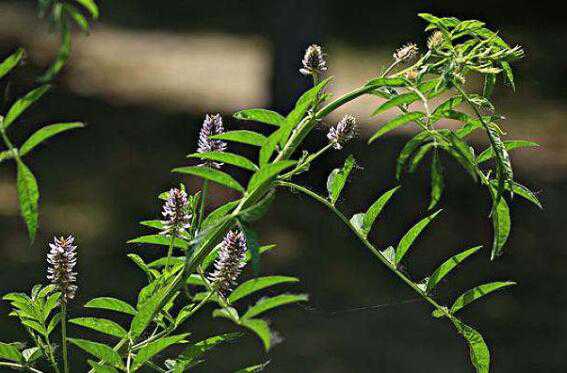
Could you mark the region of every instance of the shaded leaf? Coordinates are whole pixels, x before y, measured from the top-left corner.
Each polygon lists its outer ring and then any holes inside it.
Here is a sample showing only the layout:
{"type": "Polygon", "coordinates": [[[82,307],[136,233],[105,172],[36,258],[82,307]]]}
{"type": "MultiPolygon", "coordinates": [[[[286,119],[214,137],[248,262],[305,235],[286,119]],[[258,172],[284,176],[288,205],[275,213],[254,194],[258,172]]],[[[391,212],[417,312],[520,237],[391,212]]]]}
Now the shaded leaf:
{"type": "Polygon", "coordinates": [[[433,158],[431,168],[431,196],[430,203],[428,207],[429,210],[433,209],[441,199],[444,188],[443,168],[440,162],[438,153],[436,150],[433,154],[433,158]]]}
{"type": "MultiPolygon", "coordinates": [[[[493,228],[493,243],[491,255],[491,259],[494,259],[502,254],[504,245],[508,239],[510,233],[511,227],[510,211],[507,203],[504,198],[500,198],[496,206],[493,206],[491,217],[493,228]]],[[[493,205],[496,203],[497,193],[491,185],[491,194],[493,201],[493,205]]]]}
{"type": "Polygon", "coordinates": [[[395,193],[401,186],[398,186],[389,190],[380,196],[369,208],[365,214],[363,214],[362,218],[361,233],[366,237],[372,228],[373,224],[380,214],[382,210],[395,193]]]}
{"type": "Polygon", "coordinates": [[[183,359],[191,361],[194,361],[200,358],[203,354],[212,349],[224,343],[229,343],[234,341],[242,335],[239,333],[227,333],[225,334],[219,335],[211,337],[196,343],[186,349],[180,356],[183,359]]]}
{"type": "Polygon", "coordinates": [[[405,144],[403,148],[398,157],[396,165],[396,179],[399,181],[404,167],[407,161],[411,156],[421,145],[429,136],[429,135],[426,131],[422,131],[416,135],[405,144]]]}
{"type": "Polygon", "coordinates": [[[133,360],[133,369],[135,370],[141,367],[144,363],[148,361],[154,356],[170,346],[175,344],[182,343],[189,334],[189,333],[183,334],[161,338],[155,341],[148,344],[140,349],[136,355],[133,360]]]}
{"type": "MultiPolygon", "coordinates": [[[[518,140],[508,140],[503,142],[504,146],[507,150],[511,150],[519,148],[532,147],[539,147],[539,144],[530,141],[518,140]]],[[[477,158],[477,163],[481,163],[491,159],[494,157],[494,152],[492,147],[489,147],[480,154],[477,158]]]]}
{"type": "Polygon", "coordinates": [[[241,325],[249,329],[255,333],[261,340],[264,346],[266,351],[270,351],[272,335],[268,324],[265,320],[259,319],[245,319],[241,321],[241,325]]]}
{"type": "Polygon", "coordinates": [[[260,167],[264,167],[268,163],[278,144],[283,137],[284,133],[284,129],[280,128],[269,136],[260,149],[259,160],[260,167]]]}
{"type": "Polygon", "coordinates": [[[383,103],[376,109],[372,112],[371,116],[375,116],[384,112],[388,110],[399,106],[408,105],[420,99],[419,95],[415,93],[405,93],[396,96],[383,103]]]}

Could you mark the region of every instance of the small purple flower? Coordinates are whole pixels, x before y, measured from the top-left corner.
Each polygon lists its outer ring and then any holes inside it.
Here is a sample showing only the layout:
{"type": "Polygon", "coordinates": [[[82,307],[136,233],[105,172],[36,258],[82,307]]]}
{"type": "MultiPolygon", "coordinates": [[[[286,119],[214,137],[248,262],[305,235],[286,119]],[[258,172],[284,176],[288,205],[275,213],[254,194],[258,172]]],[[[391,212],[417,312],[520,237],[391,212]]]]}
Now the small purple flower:
{"type": "Polygon", "coordinates": [[[351,115],[345,115],[338,123],[335,127],[331,127],[328,132],[327,137],[333,145],[334,149],[340,150],[344,144],[355,136],[356,132],[356,118],[351,115]]]}
{"type": "MultiPolygon", "coordinates": [[[[226,142],[210,138],[211,136],[223,134],[224,130],[222,118],[220,114],[207,114],[201,128],[198,143],[198,147],[197,152],[201,153],[212,152],[224,152],[227,146],[226,142]]],[[[220,163],[208,161],[202,164],[203,165],[218,168],[223,164],[220,163]]]]}
{"type": "Polygon", "coordinates": [[[192,215],[188,203],[187,193],[179,188],[172,188],[168,193],[168,197],[163,206],[162,214],[166,220],[163,223],[163,227],[162,234],[167,235],[173,235],[178,236],[191,226],[191,221],[192,215]]]}
{"type": "Polygon", "coordinates": [[[242,232],[229,231],[220,246],[218,257],[214,265],[215,269],[209,276],[209,280],[217,291],[224,296],[227,296],[239,275],[242,269],[245,265],[245,258],[247,247],[246,238],[242,232]]]}
{"type": "Polygon", "coordinates": [[[304,55],[302,62],[303,67],[299,71],[304,75],[319,74],[327,70],[326,61],[321,47],[316,44],[311,44],[307,49],[304,55]]]}
{"type": "Polygon", "coordinates": [[[70,235],[66,238],[62,237],[54,237],[54,242],[49,244],[50,250],[47,256],[47,261],[49,265],[47,278],[55,285],[62,295],[61,302],[67,303],[69,300],[74,298],[78,287],[75,285],[77,273],[73,271],[77,261],[77,254],[76,252],[77,246],[73,245],[74,241],[74,237],[70,235]]]}

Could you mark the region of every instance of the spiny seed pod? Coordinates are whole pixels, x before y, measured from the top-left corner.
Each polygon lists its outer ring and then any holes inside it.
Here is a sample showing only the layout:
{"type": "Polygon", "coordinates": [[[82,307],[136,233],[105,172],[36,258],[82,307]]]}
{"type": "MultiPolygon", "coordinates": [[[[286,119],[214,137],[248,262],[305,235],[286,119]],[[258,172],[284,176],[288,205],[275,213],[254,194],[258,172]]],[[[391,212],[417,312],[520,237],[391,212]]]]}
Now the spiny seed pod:
{"type": "Polygon", "coordinates": [[[300,72],[305,75],[319,74],[327,70],[326,62],[324,56],[322,49],[319,45],[315,44],[311,44],[307,49],[304,55],[302,62],[303,68],[300,69],[300,72]]]}
{"type": "Polygon", "coordinates": [[[440,31],[436,31],[428,38],[427,45],[430,50],[433,50],[439,47],[443,44],[444,40],[444,36],[442,32],[440,31]]]}
{"type": "Polygon", "coordinates": [[[229,231],[220,246],[218,257],[214,265],[215,269],[209,276],[209,279],[215,289],[222,295],[226,297],[230,291],[245,264],[245,256],[247,248],[246,239],[242,232],[229,231]]]}
{"type": "Polygon", "coordinates": [[[419,50],[415,43],[410,43],[405,45],[397,50],[395,52],[393,55],[394,59],[399,62],[405,62],[411,60],[417,56],[419,50]]]}
{"type": "Polygon", "coordinates": [[[166,219],[163,223],[163,228],[161,234],[178,236],[188,228],[190,227],[191,217],[192,217],[188,203],[187,192],[177,188],[172,188],[168,193],[168,197],[163,206],[162,214],[166,219]]]}
{"type": "Polygon", "coordinates": [[[70,235],[66,238],[62,237],[54,237],[54,242],[49,244],[50,250],[47,256],[47,261],[49,265],[47,278],[55,285],[62,295],[61,302],[65,303],[74,298],[78,287],[75,285],[77,273],[72,271],[77,261],[77,254],[76,252],[77,246],[73,245],[74,241],[74,237],[70,235]]]}
{"type": "Polygon", "coordinates": [[[356,118],[351,115],[345,115],[337,124],[335,127],[331,127],[328,132],[327,137],[333,145],[334,149],[340,150],[344,144],[354,137],[356,133],[356,118]]]}
{"type": "MultiPolygon", "coordinates": [[[[197,152],[202,153],[215,151],[222,152],[226,150],[227,144],[223,140],[210,139],[211,136],[223,134],[224,130],[221,114],[207,114],[201,128],[198,143],[198,147],[197,152]]],[[[208,161],[202,164],[203,165],[218,168],[223,164],[220,163],[208,161]]]]}

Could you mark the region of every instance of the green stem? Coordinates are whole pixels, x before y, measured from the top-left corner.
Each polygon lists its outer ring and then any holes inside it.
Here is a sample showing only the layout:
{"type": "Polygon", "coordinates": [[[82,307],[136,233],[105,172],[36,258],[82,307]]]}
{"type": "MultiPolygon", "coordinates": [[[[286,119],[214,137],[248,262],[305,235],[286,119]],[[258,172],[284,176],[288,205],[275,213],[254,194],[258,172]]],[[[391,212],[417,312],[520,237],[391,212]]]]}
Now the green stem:
{"type": "Polygon", "coordinates": [[[293,190],[297,190],[319,202],[332,211],[359,239],[374,256],[378,258],[381,262],[419,295],[436,309],[443,313],[444,316],[452,319],[453,317],[447,310],[446,308],[440,305],[416,284],[404,274],[400,271],[377,249],[368,241],[366,237],[359,232],[350,222],[348,218],[326,199],[306,188],[290,182],[281,181],[276,184],[293,190]]]}
{"type": "Polygon", "coordinates": [[[62,313],[61,321],[62,343],[62,348],[64,373],[69,373],[68,353],[67,344],[67,329],[66,325],[67,311],[67,306],[64,300],[61,303],[61,315],[62,313]]]}
{"type": "Polygon", "coordinates": [[[30,372],[39,373],[44,373],[43,371],[36,369],[32,367],[26,366],[21,364],[8,362],[0,362],[0,366],[4,366],[12,368],[15,370],[22,370],[30,372]]]}
{"type": "Polygon", "coordinates": [[[166,262],[165,269],[164,273],[168,273],[168,272],[170,268],[170,264],[171,258],[173,254],[173,249],[176,237],[175,230],[171,236],[170,242],[168,248],[167,257],[166,262]]]}

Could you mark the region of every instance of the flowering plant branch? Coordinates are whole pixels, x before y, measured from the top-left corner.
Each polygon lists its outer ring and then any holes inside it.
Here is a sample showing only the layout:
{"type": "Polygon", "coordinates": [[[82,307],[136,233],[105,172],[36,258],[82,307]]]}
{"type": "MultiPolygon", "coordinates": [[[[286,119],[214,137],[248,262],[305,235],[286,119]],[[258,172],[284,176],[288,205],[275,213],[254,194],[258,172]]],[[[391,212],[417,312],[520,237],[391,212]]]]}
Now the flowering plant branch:
{"type": "MultiPolygon", "coordinates": [[[[245,311],[241,303],[268,289],[299,282],[295,277],[272,275],[242,280],[248,263],[254,267],[275,245],[260,245],[252,225],[268,211],[278,188],[301,193],[324,206],[355,234],[356,240],[422,299],[431,305],[433,317],[447,319],[464,338],[470,349],[470,360],[478,373],[489,372],[490,351],[480,333],[458,317],[458,312],[476,300],[515,283],[509,281],[491,282],[476,286],[458,297],[451,306],[446,306],[433,295],[433,289],[467,258],[481,250],[480,246],[456,253],[425,278],[418,280],[401,268],[417,238],[442,211],[433,209],[441,202],[446,177],[441,162],[443,152],[458,163],[488,192],[493,206],[489,215],[494,227],[491,259],[503,254],[511,223],[506,194],[515,194],[541,207],[535,195],[515,180],[508,151],[534,144],[521,141],[505,141],[491,97],[497,76],[504,76],[513,87],[514,82],[510,63],[522,57],[521,47],[511,47],[480,21],[464,21],[421,14],[431,32],[425,53],[420,55],[416,44],[407,44],[394,53],[392,63],[360,87],[331,101],[327,89],[332,79],[322,76],[329,69],[321,46],[311,45],[303,58],[300,73],[312,78],[314,85],[299,98],[293,110],[286,115],[263,109],[246,109],[233,114],[236,119],[261,123],[274,129],[269,136],[250,130],[226,130],[221,115],[207,115],[201,129],[197,151],[188,156],[193,164],[173,169],[175,173],[203,178],[202,190],[190,195],[182,184],[158,196],[164,201],[163,220],[147,220],[140,223],[155,231],[128,241],[135,245],[156,245],[164,248],[163,257],[147,264],[137,253],[128,255],[144,274],[148,282],[139,292],[136,306],[111,297],[92,298],[85,306],[126,315],[130,319],[127,327],[106,318],[84,317],[70,319],[69,323],[100,332],[118,340],[113,344],[66,336],[67,303],[75,292],[73,268],[76,256],[72,239],[56,239],[50,254],[50,286],[35,286],[31,294],[10,294],[5,297],[30,335],[35,347],[23,350],[18,344],[0,344],[0,365],[37,372],[46,367],[61,372],[50,335],[60,321],[64,340],[93,356],[89,372],[134,372],[145,368],[161,372],[184,372],[199,364],[207,351],[220,344],[237,340],[241,333],[226,333],[191,344],[185,327],[198,312],[213,306],[212,317],[226,319],[257,336],[267,351],[281,339],[262,315],[281,306],[308,300],[308,295],[284,293],[260,299],[245,311]],[[348,218],[337,206],[356,162],[353,156],[347,156],[343,166],[332,171],[327,180],[327,195],[322,195],[294,181],[295,176],[309,171],[310,166],[330,151],[342,151],[356,134],[357,119],[349,114],[328,130],[326,145],[312,152],[302,148],[303,141],[329,114],[364,95],[385,99],[375,109],[373,117],[397,108],[400,114],[382,124],[369,139],[369,145],[394,129],[414,122],[420,131],[405,144],[397,161],[396,178],[400,180],[405,169],[412,173],[432,152],[430,201],[427,215],[419,221],[393,246],[380,249],[367,238],[381,212],[399,190],[399,186],[388,188],[367,210],[348,218]],[[240,197],[208,212],[206,193],[208,183],[215,183],[240,192],[240,197]],[[466,138],[476,130],[484,130],[490,146],[477,156],[466,138]],[[258,148],[258,161],[230,152],[227,143],[240,142],[258,148]],[[470,92],[465,80],[472,74],[480,74],[484,82],[482,94],[470,92]],[[246,188],[224,170],[234,166],[251,173],[246,188]],[[173,345],[184,345],[183,351],[164,360],[160,355],[173,345]],[[438,127],[442,119],[455,120],[460,124],[455,131],[438,127]],[[470,106],[474,116],[459,110],[462,105],[470,106]],[[490,169],[485,166],[490,159],[494,163],[490,169]],[[61,310],[51,317],[58,304],[61,310]]],[[[245,368],[242,372],[261,371],[265,364],[245,368]]],[[[68,371],[66,351],[63,347],[63,371],[68,371]]]]}

